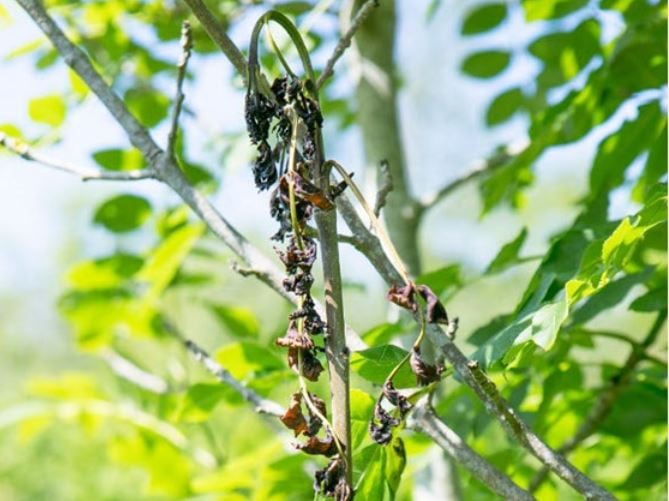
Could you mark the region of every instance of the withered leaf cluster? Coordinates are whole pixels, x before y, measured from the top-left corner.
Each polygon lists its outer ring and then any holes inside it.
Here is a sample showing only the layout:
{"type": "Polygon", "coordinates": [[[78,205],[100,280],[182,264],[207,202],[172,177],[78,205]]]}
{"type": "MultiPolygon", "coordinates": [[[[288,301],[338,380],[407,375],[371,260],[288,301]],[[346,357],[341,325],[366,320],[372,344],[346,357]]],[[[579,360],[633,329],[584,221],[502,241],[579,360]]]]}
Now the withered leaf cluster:
{"type": "MultiPolygon", "coordinates": [[[[307,441],[296,445],[297,449],[311,455],[319,455],[331,458],[330,463],[325,467],[315,473],[314,488],[317,492],[334,497],[339,501],[347,501],[352,498],[351,491],[346,481],[345,461],[338,455],[338,449],[334,438],[327,429],[324,438],[317,436],[323,427],[322,421],[314,411],[307,405],[307,417],[302,411],[303,393],[297,392],[292,395],[289,407],[281,418],[282,423],[293,431],[296,437],[301,435],[307,437],[307,441]]],[[[326,416],[326,406],[324,401],[314,394],[309,393],[309,398],[320,414],[326,416]]]]}
{"type": "Polygon", "coordinates": [[[343,459],[337,456],[333,458],[327,466],[315,472],[314,490],[327,496],[334,497],[336,501],[349,501],[352,497],[352,491],[345,479],[345,464],[343,459]]]}
{"type": "Polygon", "coordinates": [[[248,133],[252,144],[256,145],[258,153],[253,168],[255,183],[259,190],[269,189],[279,178],[281,174],[280,160],[285,157],[292,133],[292,121],[286,110],[286,106],[291,106],[304,126],[305,133],[301,135],[301,146],[299,154],[299,161],[307,163],[314,160],[318,142],[319,133],[323,119],[317,102],[306,94],[304,85],[300,80],[283,77],[275,80],[271,87],[272,96],[267,96],[255,89],[248,89],[245,105],[245,117],[248,133]],[[277,138],[276,149],[270,146],[270,130],[275,131],[277,138]],[[276,123],[272,130],[272,122],[276,123]]]}
{"type": "MultiPolygon", "coordinates": [[[[250,139],[257,149],[257,156],[253,168],[255,184],[260,191],[273,188],[270,198],[270,214],[279,224],[279,230],[271,239],[285,243],[285,247],[276,251],[288,274],[283,282],[284,289],[298,296],[300,306],[289,315],[286,333],[276,340],[276,344],[287,349],[288,366],[310,381],[316,381],[324,368],[317,355],[322,349],[314,341],[314,337],[326,332],[327,327],[316,310],[310,291],[314,281],[312,270],[317,254],[317,243],[303,233],[315,209],[330,210],[334,208],[333,200],[346,186],[341,185],[323,190],[316,185],[321,161],[319,151],[322,116],[317,102],[305,89],[306,84],[295,78],[277,78],[271,86],[271,95],[267,96],[250,88],[246,100],[246,121],[250,139]],[[293,196],[294,214],[291,214],[291,191],[293,196]],[[274,147],[270,143],[271,131],[273,135],[274,147]]],[[[338,455],[338,444],[328,428],[322,434],[323,423],[319,416],[326,416],[325,402],[313,393],[307,394],[317,412],[303,401],[303,393],[297,392],[292,395],[290,405],[280,421],[298,436],[306,437],[306,441],[297,444],[296,448],[307,454],[329,457],[331,462],[324,468],[316,472],[314,489],[340,501],[349,501],[353,493],[346,481],[346,460],[338,455]],[[307,409],[307,415],[303,411],[303,402],[307,409]]]]}
{"type": "Polygon", "coordinates": [[[417,285],[410,283],[404,286],[392,285],[387,294],[387,299],[392,302],[414,313],[418,311],[419,305],[417,301],[417,294],[421,296],[427,303],[425,319],[429,323],[449,324],[448,316],[445,308],[435,293],[427,285],[417,285]]]}
{"type": "MultiPolygon", "coordinates": [[[[418,312],[419,306],[417,296],[419,295],[426,301],[425,316],[425,321],[429,323],[445,324],[450,327],[450,322],[445,308],[435,293],[427,285],[416,285],[412,282],[404,286],[392,285],[387,294],[388,300],[414,313],[418,312]]],[[[410,366],[417,379],[417,383],[422,386],[439,380],[444,368],[442,364],[432,365],[425,362],[421,357],[420,350],[420,346],[413,346],[410,358],[410,366]]]]}
{"type": "Polygon", "coordinates": [[[392,428],[397,427],[402,421],[408,412],[411,410],[412,406],[405,396],[401,395],[389,379],[383,385],[382,392],[374,408],[374,415],[369,424],[369,431],[372,439],[381,445],[387,445],[392,439],[392,428]],[[393,417],[383,406],[384,399],[390,403],[398,412],[398,417],[393,417]]]}

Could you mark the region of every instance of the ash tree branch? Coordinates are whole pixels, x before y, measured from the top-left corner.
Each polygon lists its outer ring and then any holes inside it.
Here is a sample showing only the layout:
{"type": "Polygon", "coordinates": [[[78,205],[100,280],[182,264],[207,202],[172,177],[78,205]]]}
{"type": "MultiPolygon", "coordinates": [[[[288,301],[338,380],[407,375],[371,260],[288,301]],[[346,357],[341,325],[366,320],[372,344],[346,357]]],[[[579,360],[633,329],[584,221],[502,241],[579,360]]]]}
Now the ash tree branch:
{"type": "Polygon", "coordinates": [[[529,142],[526,140],[516,142],[512,143],[500,149],[488,158],[480,160],[474,163],[465,174],[446,184],[443,187],[432,193],[421,197],[418,203],[418,210],[421,214],[433,207],[459,188],[469,182],[483,177],[506,165],[513,159],[523,153],[529,146],[529,142]]]}
{"type": "Polygon", "coordinates": [[[244,56],[227,34],[225,27],[217,20],[202,0],[184,0],[184,1],[201,24],[212,40],[216,43],[227,58],[233,65],[242,78],[246,86],[248,81],[248,68],[246,60],[244,56]]]}
{"type": "MultiPolygon", "coordinates": [[[[426,333],[434,346],[439,346],[446,360],[450,363],[466,385],[470,387],[484,404],[489,414],[499,421],[509,436],[513,438],[547,467],[588,499],[611,500],[615,498],[607,491],[582,473],[561,455],[557,453],[541,440],[517,414],[500,394],[494,384],[479,367],[477,363],[469,360],[450,337],[437,325],[428,323],[426,333]]],[[[389,285],[402,283],[401,275],[394,267],[373,235],[369,232],[345,197],[341,196],[337,201],[342,215],[353,233],[359,238],[363,239],[368,250],[365,254],[375,268],[389,285]]]]}
{"type": "Polygon", "coordinates": [[[339,60],[350,46],[355,33],[371,13],[379,4],[379,0],[367,0],[357,11],[345,33],[341,37],[327,61],[321,74],[316,83],[317,89],[320,89],[324,84],[334,73],[334,67],[339,60]]]}
{"type": "MultiPolygon", "coordinates": [[[[44,9],[41,3],[35,0],[16,0],[43,32],[64,58],[66,63],[80,76],[125,131],[131,143],[142,153],[150,167],[151,176],[165,183],[183,200],[220,240],[238,256],[244,266],[254,270],[254,276],[292,303],[297,305],[297,298],[284,290],[282,274],[275,265],[222,216],[206,197],[189,183],[173,157],[165,153],[157,144],[148,132],[129,111],[123,102],[106,83],[95,69],[85,53],[70,41],[44,9]]],[[[347,327],[347,341],[352,349],[359,349],[365,345],[356,332],[347,327]]],[[[317,309],[322,312],[322,306],[317,304],[317,309]]]]}
{"type": "Polygon", "coordinates": [[[35,151],[25,143],[15,138],[11,138],[0,131],[0,146],[28,161],[34,162],[45,166],[77,176],[83,181],[94,180],[127,181],[131,181],[156,178],[156,174],[155,170],[151,168],[128,171],[108,171],[100,169],[79,166],[68,162],[64,162],[35,151]]]}
{"type": "Polygon", "coordinates": [[[107,349],[101,353],[102,359],[108,364],[110,368],[117,376],[130,382],[136,386],[152,393],[159,394],[164,394],[168,392],[169,386],[167,382],[158,376],[148,372],[138,366],[129,360],[123,357],[111,349],[107,349]]]}
{"type": "Polygon", "coordinates": [[[537,436],[509,405],[499,392],[495,385],[480,368],[477,362],[468,360],[459,350],[451,340],[443,346],[447,359],[451,360],[455,369],[483,402],[488,412],[500,422],[509,436],[513,438],[549,469],[570,485],[587,499],[613,501],[614,496],[576,468],[565,458],[551,448],[537,436]]]}
{"type": "Polygon", "coordinates": [[[388,162],[384,159],[380,165],[380,176],[381,182],[377,192],[373,212],[376,217],[380,217],[381,210],[386,204],[388,195],[394,188],[392,176],[388,162]]]}
{"type": "MultiPolygon", "coordinates": [[[[640,362],[647,358],[645,352],[656,340],[664,325],[667,317],[667,310],[663,310],[659,314],[645,338],[641,343],[632,345],[632,350],[624,364],[601,391],[587,416],[574,435],[569,439],[558,449],[559,453],[567,455],[582,444],[589,437],[595,433],[614,408],[616,402],[623,391],[629,386],[636,368],[640,362]]],[[[530,483],[530,491],[534,492],[538,489],[548,476],[550,470],[543,468],[530,483]]],[[[627,337],[625,341],[631,341],[627,337]]]]}
{"type": "Polygon", "coordinates": [[[182,336],[180,332],[171,324],[166,321],[163,324],[165,328],[171,335],[177,339],[184,348],[200,364],[220,382],[228,385],[241,395],[243,399],[254,406],[256,412],[277,417],[281,417],[285,412],[282,406],[275,402],[261,396],[251,389],[247,387],[238,380],[195,342],[182,336]]]}
{"type": "Polygon", "coordinates": [[[177,67],[177,77],[175,103],[172,118],[170,131],[168,137],[167,153],[173,158],[175,157],[175,149],[179,126],[179,120],[182,107],[185,97],[183,90],[183,83],[186,76],[188,62],[190,58],[193,46],[190,23],[184,21],[182,25],[180,44],[181,42],[182,54],[177,67]]]}
{"type": "Polygon", "coordinates": [[[431,438],[435,443],[457,462],[469,471],[493,492],[505,499],[509,499],[521,501],[529,501],[534,499],[533,495],[521,488],[506,475],[501,472],[467,445],[465,441],[443,422],[434,412],[428,401],[424,398],[411,412],[408,427],[431,438]]]}

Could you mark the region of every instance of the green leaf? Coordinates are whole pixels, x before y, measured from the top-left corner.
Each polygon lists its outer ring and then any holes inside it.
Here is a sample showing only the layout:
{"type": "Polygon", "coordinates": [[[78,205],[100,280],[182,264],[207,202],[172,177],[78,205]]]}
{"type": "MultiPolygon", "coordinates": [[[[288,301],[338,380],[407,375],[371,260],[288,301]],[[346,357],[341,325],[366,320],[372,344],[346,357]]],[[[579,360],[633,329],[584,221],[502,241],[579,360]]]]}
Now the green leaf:
{"type": "Polygon", "coordinates": [[[294,16],[298,16],[310,11],[313,7],[309,2],[305,1],[283,1],[275,4],[275,8],[281,12],[288,15],[294,16]]]}
{"type": "Polygon", "coordinates": [[[133,298],[127,291],[119,289],[106,289],[81,292],[77,291],[72,291],[65,294],[60,298],[59,307],[61,312],[71,325],[79,348],[83,350],[94,350],[108,344],[113,338],[117,328],[129,315],[133,298]]]}
{"type": "Polygon", "coordinates": [[[667,395],[666,389],[647,383],[638,383],[621,393],[617,402],[612,411],[602,424],[601,429],[605,432],[621,437],[628,438],[642,433],[644,428],[656,424],[666,423],[667,395]]]}
{"type": "Polygon", "coordinates": [[[351,423],[351,449],[355,452],[363,443],[368,437],[368,429],[369,423],[372,417],[375,401],[373,397],[363,391],[356,389],[352,389],[350,393],[351,423]]]}
{"type": "Polygon", "coordinates": [[[589,63],[595,56],[601,54],[602,48],[600,42],[601,29],[599,23],[592,19],[586,19],[574,29],[563,32],[552,32],[538,38],[531,43],[527,50],[543,62],[543,69],[537,78],[538,85],[543,89],[547,89],[567,83],[577,76],[589,63]]]}
{"type": "MultiPolygon", "coordinates": [[[[648,148],[666,126],[666,119],[657,102],[653,102],[639,108],[638,116],[633,120],[625,122],[619,130],[609,136],[600,143],[590,174],[590,188],[592,193],[597,193],[602,189],[610,190],[623,183],[626,169],[644,150],[648,148]]],[[[662,169],[666,170],[666,163],[662,169]]]]}
{"type": "Polygon", "coordinates": [[[178,412],[178,420],[186,422],[198,423],[207,421],[218,404],[223,401],[233,405],[239,405],[244,402],[239,393],[226,385],[219,383],[207,384],[209,383],[198,383],[189,387],[181,402],[178,412]]]}
{"type": "Polygon", "coordinates": [[[666,173],[668,164],[667,156],[668,144],[667,146],[668,130],[666,124],[664,129],[659,135],[651,147],[645,164],[643,172],[632,192],[632,197],[634,201],[641,203],[647,198],[649,192],[666,173]]]}
{"type": "Polygon", "coordinates": [[[224,325],[226,329],[232,336],[240,338],[257,338],[260,330],[260,325],[254,314],[247,308],[218,304],[209,306],[219,321],[224,325]]]}
{"type": "Polygon", "coordinates": [[[522,109],[525,102],[524,94],[520,88],[515,87],[507,90],[497,96],[490,104],[487,110],[485,119],[488,126],[493,126],[498,125],[506,121],[522,109]]]}
{"type": "Polygon", "coordinates": [[[581,306],[573,312],[572,319],[573,324],[585,323],[596,317],[600,313],[614,307],[623,301],[631,289],[635,286],[645,282],[648,278],[652,270],[649,269],[644,272],[625,276],[617,280],[610,282],[595,293],[581,306]]]}
{"type": "Polygon", "coordinates": [[[500,272],[511,266],[519,261],[519,253],[527,237],[527,229],[523,228],[519,234],[511,241],[503,245],[503,246],[497,255],[489,265],[485,272],[487,274],[500,272]]]}
{"type": "Polygon", "coordinates": [[[521,189],[533,183],[534,175],[525,158],[521,155],[513,160],[508,164],[499,168],[491,175],[480,184],[480,191],[483,198],[483,204],[482,215],[486,214],[495,207],[505,201],[510,202],[514,208],[522,205],[521,189]]]}
{"type": "Polygon", "coordinates": [[[237,379],[244,380],[253,376],[265,373],[284,369],[285,363],[278,356],[279,353],[254,343],[242,341],[227,345],[216,351],[214,358],[237,379]]]}
{"type": "Polygon", "coordinates": [[[128,194],[124,194],[111,198],[98,207],[94,215],[93,222],[98,224],[115,233],[123,233],[135,230],[142,226],[151,214],[151,205],[144,197],[128,194]]]}
{"type": "Polygon", "coordinates": [[[565,16],[587,5],[589,0],[522,0],[522,4],[525,12],[525,17],[527,21],[555,19],[565,16]]]}
{"type": "Polygon", "coordinates": [[[4,6],[0,4],[0,27],[10,25],[12,21],[11,17],[8,11],[4,6]]]}
{"type": "Polygon", "coordinates": [[[363,333],[361,337],[367,345],[372,346],[391,343],[390,342],[395,337],[406,331],[403,325],[399,323],[385,323],[376,326],[363,333]]]}
{"type": "Polygon", "coordinates": [[[497,50],[488,50],[469,55],[462,63],[461,70],[468,75],[477,78],[486,79],[491,78],[499,74],[507,68],[511,60],[511,55],[509,52],[497,50]]]}
{"type": "Polygon", "coordinates": [[[132,88],[125,92],[124,98],[127,105],[130,110],[139,120],[143,125],[150,128],[158,125],[161,121],[167,117],[170,101],[165,95],[151,88],[132,88]]]}
{"type": "Polygon", "coordinates": [[[77,73],[70,69],[68,72],[68,76],[72,90],[80,99],[84,98],[89,94],[90,90],[86,83],[81,79],[77,73]]]}
{"type": "Polygon", "coordinates": [[[49,125],[53,127],[59,127],[64,121],[66,113],[66,105],[62,96],[56,94],[33,99],[29,103],[29,115],[32,120],[49,125]]]}
{"type": "Polygon", "coordinates": [[[361,499],[380,501],[394,501],[398,490],[400,480],[406,464],[406,454],[403,441],[399,437],[395,437],[391,443],[386,446],[370,445],[370,458],[365,469],[362,473],[355,490],[361,499]]]}
{"type": "Polygon", "coordinates": [[[40,48],[44,45],[45,39],[41,38],[38,38],[22,45],[14,49],[5,56],[5,60],[7,61],[24,56],[33,52],[40,48]]]}
{"type": "Polygon", "coordinates": [[[463,284],[463,279],[461,275],[461,270],[459,265],[451,265],[423,274],[416,279],[417,283],[426,285],[431,288],[433,292],[439,296],[441,296],[448,292],[461,288],[463,284]]]}
{"type": "Polygon", "coordinates": [[[505,3],[497,2],[480,5],[474,8],[468,12],[463,22],[461,30],[461,34],[466,35],[470,35],[487,32],[497,27],[507,17],[507,6],[505,3]]]}
{"type": "Polygon", "coordinates": [[[667,467],[666,441],[660,452],[645,455],[641,461],[636,465],[627,478],[620,486],[619,489],[634,490],[649,487],[659,482],[666,481],[667,467]]]}
{"type": "Polygon", "coordinates": [[[26,138],[18,127],[10,123],[2,123],[0,126],[0,132],[4,133],[14,139],[17,139],[22,141],[26,141],[26,138]]]}
{"type": "Polygon", "coordinates": [[[532,318],[532,340],[537,346],[541,347],[544,351],[548,351],[554,344],[560,329],[560,328],[567,318],[569,312],[567,299],[565,295],[561,300],[544,305],[532,318]]]}
{"type": "Polygon", "coordinates": [[[181,227],[173,232],[152,252],[138,276],[139,279],[149,284],[150,288],[146,295],[146,302],[155,301],[169,285],[172,281],[192,248],[204,232],[204,225],[196,224],[181,227]]]}
{"type": "Polygon", "coordinates": [[[115,171],[122,171],[137,170],[145,167],[145,162],[143,156],[138,150],[134,149],[125,150],[119,149],[107,149],[97,151],[92,155],[95,162],[105,169],[115,171]]]}
{"type": "Polygon", "coordinates": [[[658,311],[667,308],[668,300],[666,283],[665,285],[649,291],[636,299],[631,303],[630,308],[632,311],[645,312],[649,312],[658,311]]]}
{"type": "Polygon", "coordinates": [[[75,289],[80,290],[111,289],[121,287],[141,268],[143,261],[140,257],[131,254],[119,253],[108,257],[89,261],[84,261],[77,264],[71,268],[67,276],[68,283],[75,289]]]}
{"type": "Polygon", "coordinates": [[[547,303],[538,308],[527,313],[521,313],[516,320],[506,326],[477,349],[472,358],[477,361],[485,368],[501,360],[508,364],[521,352],[519,348],[529,341],[546,351],[552,348],[562,325],[568,317],[568,303],[566,297],[562,299],[547,303]]]}
{"type": "MultiPolygon", "coordinates": [[[[373,383],[381,385],[394,367],[407,355],[406,351],[394,345],[383,345],[352,353],[351,359],[351,370],[363,378],[373,383]]],[[[410,370],[407,362],[398,372],[394,379],[395,386],[399,388],[414,387],[416,383],[415,377],[410,370]]]]}

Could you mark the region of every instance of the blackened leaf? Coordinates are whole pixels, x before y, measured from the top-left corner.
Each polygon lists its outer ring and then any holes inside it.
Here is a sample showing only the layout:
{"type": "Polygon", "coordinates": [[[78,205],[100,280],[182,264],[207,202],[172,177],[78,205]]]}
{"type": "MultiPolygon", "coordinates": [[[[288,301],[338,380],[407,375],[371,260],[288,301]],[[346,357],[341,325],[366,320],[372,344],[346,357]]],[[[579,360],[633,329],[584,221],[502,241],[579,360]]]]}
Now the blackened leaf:
{"type": "MultiPolygon", "coordinates": [[[[322,426],[322,422],[320,418],[313,411],[311,407],[307,406],[309,415],[309,420],[308,431],[307,435],[311,436],[315,436],[320,430],[322,426]]],[[[324,401],[319,397],[315,394],[309,393],[309,396],[311,401],[322,416],[326,416],[327,412],[326,405],[324,401]]]]}
{"type": "Polygon", "coordinates": [[[393,284],[387,293],[387,299],[396,304],[413,312],[417,312],[418,305],[415,298],[415,293],[416,291],[414,285],[410,283],[402,287],[393,284]]]}
{"type": "Polygon", "coordinates": [[[308,430],[306,419],[302,413],[301,404],[302,397],[301,393],[297,392],[292,395],[290,403],[288,408],[284,414],[280,419],[285,426],[294,431],[295,437],[308,430]]]}
{"type": "Polygon", "coordinates": [[[335,492],[340,481],[343,477],[345,484],[345,466],[343,460],[337,456],[324,468],[315,472],[314,489],[316,492],[330,497],[335,496],[335,492]]]}
{"type": "Polygon", "coordinates": [[[382,407],[381,400],[378,400],[374,409],[374,416],[372,420],[370,420],[369,427],[370,436],[375,442],[381,445],[387,445],[392,439],[392,428],[396,426],[401,422],[398,419],[394,418],[382,407]]]}
{"type": "Polygon", "coordinates": [[[435,323],[448,324],[449,320],[445,308],[436,295],[430,288],[424,285],[420,285],[416,287],[420,295],[427,301],[426,321],[429,323],[435,323]]]}
{"type": "Polygon", "coordinates": [[[322,455],[328,457],[332,456],[337,453],[337,447],[334,439],[329,434],[325,439],[321,439],[315,436],[310,437],[306,443],[297,445],[298,449],[310,455],[322,455]]]}
{"type": "Polygon", "coordinates": [[[400,412],[401,417],[404,417],[409,411],[412,407],[412,404],[401,394],[395,388],[392,381],[388,381],[384,384],[382,392],[384,396],[390,403],[398,408],[400,412]]]}
{"type": "Polygon", "coordinates": [[[412,350],[410,361],[410,365],[419,385],[424,386],[430,383],[440,380],[441,373],[443,372],[443,365],[431,365],[424,362],[420,356],[420,350],[417,348],[412,350]]]}
{"type": "Polygon", "coordinates": [[[300,332],[298,328],[295,320],[290,320],[287,332],[285,336],[276,339],[276,344],[283,347],[298,348],[308,350],[312,349],[314,346],[313,342],[309,336],[303,332],[300,332]]]}
{"type": "Polygon", "coordinates": [[[334,206],[331,200],[329,200],[325,193],[312,183],[298,174],[294,171],[287,173],[289,182],[293,182],[296,197],[303,199],[319,208],[323,210],[331,210],[334,206]]]}
{"type": "Polygon", "coordinates": [[[302,350],[302,375],[309,380],[313,382],[317,381],[320,374],[324,369],[321,363],[317,357],[311,351],[307,350],[302,350]]]}

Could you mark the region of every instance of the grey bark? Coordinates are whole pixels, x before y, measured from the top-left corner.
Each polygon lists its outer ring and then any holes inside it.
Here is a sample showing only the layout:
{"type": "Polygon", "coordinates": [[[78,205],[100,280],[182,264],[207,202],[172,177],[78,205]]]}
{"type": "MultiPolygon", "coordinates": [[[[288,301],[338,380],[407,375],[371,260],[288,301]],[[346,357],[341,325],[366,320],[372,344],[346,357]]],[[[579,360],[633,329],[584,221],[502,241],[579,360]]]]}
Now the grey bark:
{"type": "MultiPolygon", "coordinates": [[[[415,276],[420,275],[421,265],[418,244],[417,205],[411,195],[406,168],[397,105],[398,86],[394,73],[395,5],[393,0],[384,0],[379,6],[376,12],[360,26],[356,35],[356,44],[361,60],[362,75],[356,89],[357,94],[358,122],[362,133],[366,160],[369,167],[377,169],[380,185],[382,182],[380,165],[383,160],[387,160],[394,187],[387,197],[387,202],[383,214],[388,231],[399,253],[411,274],[415,276]],[[375,79],[369,79],[369,70],[385,77],[386,88],[377,84],[375,79]]],[[[356,9],[360,7],[364,2],[357,0],[356,9]]]]}

